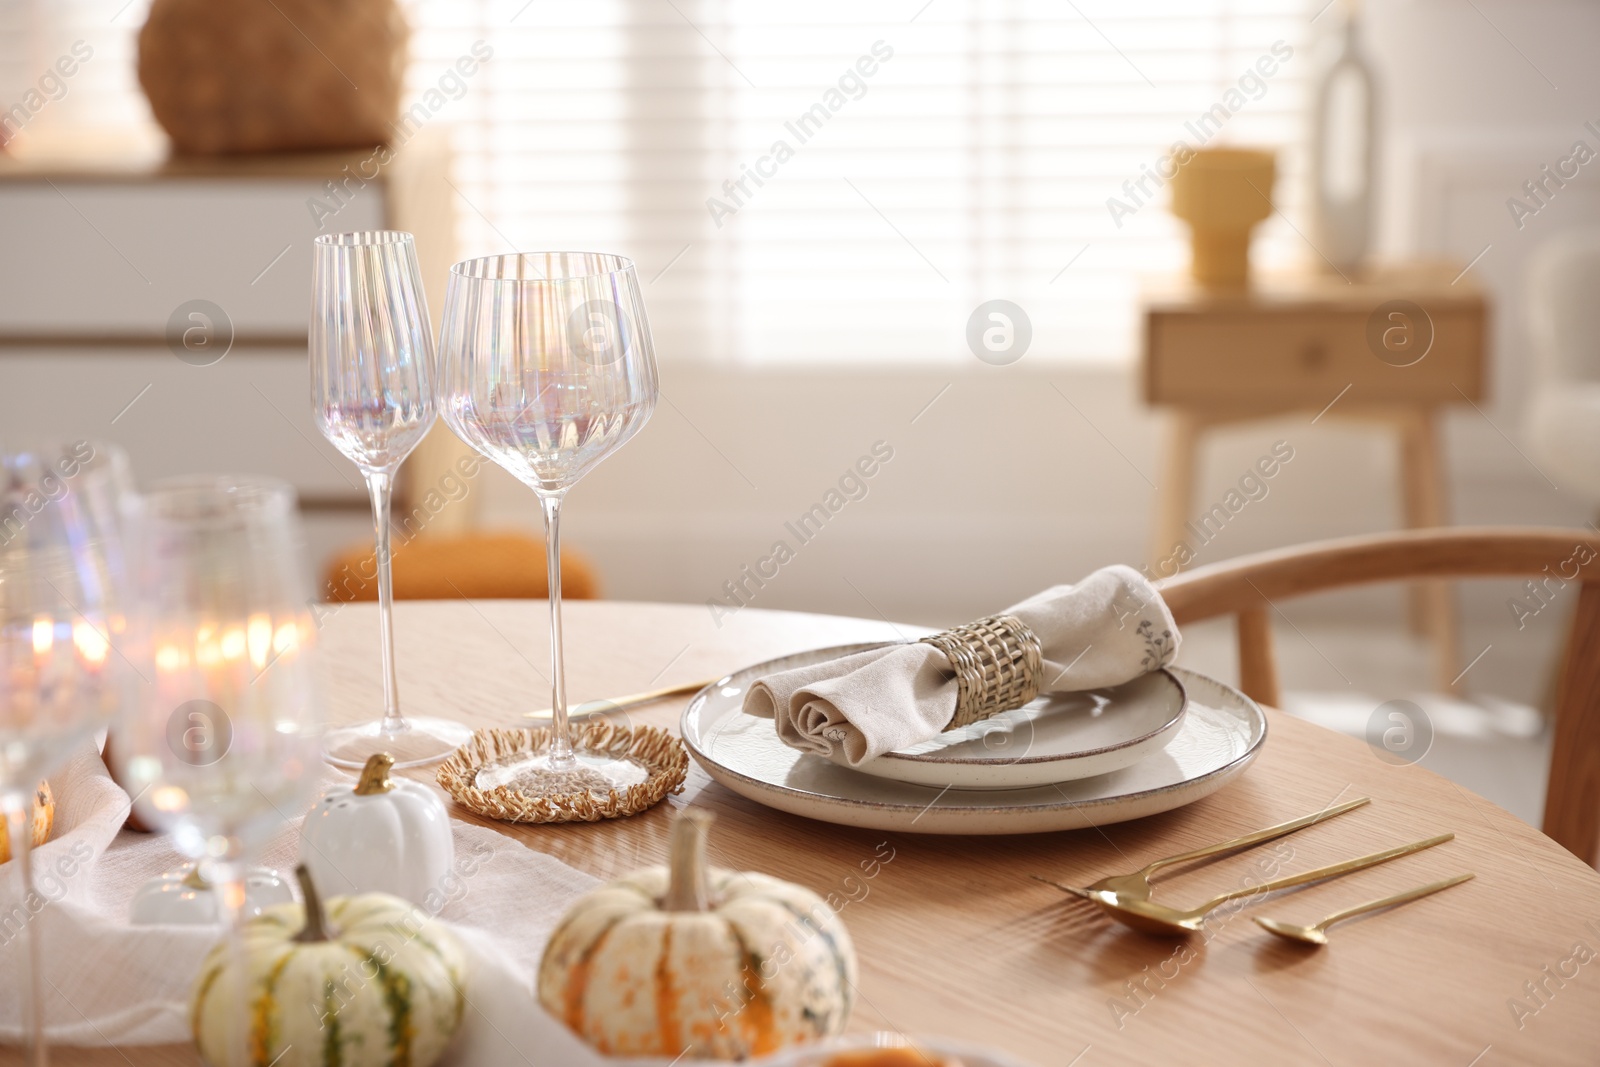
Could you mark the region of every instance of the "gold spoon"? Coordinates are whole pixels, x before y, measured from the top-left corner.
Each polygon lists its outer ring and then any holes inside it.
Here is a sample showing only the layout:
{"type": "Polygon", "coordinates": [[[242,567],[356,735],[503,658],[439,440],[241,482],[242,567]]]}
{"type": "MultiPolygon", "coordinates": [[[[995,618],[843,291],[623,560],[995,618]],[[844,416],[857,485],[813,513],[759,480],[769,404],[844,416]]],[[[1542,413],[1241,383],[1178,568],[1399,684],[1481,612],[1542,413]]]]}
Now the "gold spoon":
{"type": "Polygon", "coordinates": [[[1253,920],[1268,932],[1283,938],[1316,946],[1326,945],[1328,941],[1325,931],[1330,925],[1361,914],[1409,902],[1472,879],[1475,874],[1467,873],[1336,912],[1311,925],[1299,925],[1257,916],[1253,920]]]}
{"type": "Polygon", "coordinates": [[[1134,873],[1109,876],[1082,888],[1063,885],[1035,875],[1035,879],[1087,900],[1093,900],[1095,892],[1102,891],[1114,894],[1122,901],[1147,900],[1151,893],[1150,877],[1157,871],[1168,866],[1241,850],[1284,836],[1321,821],[1369,804],[1371,798],[1360,798],[1340,805],[1226,841],[1156,860],[1134,873]]]}
{"type": "Polygon", "coordinates": [[[1207,914],[1222,904],[1232,900],[1332,878],[1426,849],[1453,839],[1454,833],[1446,833],[1354,859],[1224,893],[1192,909],[1178,909],[1146,899],[1127,899],[1106,890],[1093,890],[1088,897],[1114,919],[1146,933],[1182,936],[1200,930],[1207,914]]]}
{"type": "MultiPolygon", "coordinates": [[[[716,680],[712,679],[680,684],[614,698],[589,701],[571,707],[568,712],[569,720],[596,714],[645,704],[675,696],[697,692],[716,680]]],[[[553,710],[547,709],[523,713],[524,718],[549,720],[553,710]]]]}

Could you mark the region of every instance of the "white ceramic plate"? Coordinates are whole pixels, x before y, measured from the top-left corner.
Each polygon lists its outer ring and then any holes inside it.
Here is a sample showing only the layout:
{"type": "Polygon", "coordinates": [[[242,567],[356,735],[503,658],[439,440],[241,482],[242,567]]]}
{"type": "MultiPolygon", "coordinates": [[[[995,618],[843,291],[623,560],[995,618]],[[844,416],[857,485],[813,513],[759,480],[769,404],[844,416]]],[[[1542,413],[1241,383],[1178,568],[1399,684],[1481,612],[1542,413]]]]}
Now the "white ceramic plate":
{"type": "MultiPolygon", "coordinates": [[[[1114,688],[1042,696],[1027,705],[951,731],[917,745],[888,753],[854,768],[858,773],[938,788],[989,789],[1041,786],[1101,775],[1127,767],[1165,746],[1180,727],[1185,705],[1185,691],[1175,677],[1163,669],[1114,688]]],[[[841,752],[829,759],[841,766],[849,766],[841,752]]]]}
{"type": "Polygon", "coordinates": [[[1134,819],[1178,808],[1210,794],[1245,770],[1266,738],[1266,719],[1257,705],[1233,688],[1187,670],[1171,669],[1187,693],[1187,706],[1178,729],[1163,749],[1128,767],[1092,778],[1020,789],[970,790],[922,786],[863,775],[788,747],[778,739],[771,721],[746,715],[741,707],[745,690],[756,677],[837,656],[838,649],[815,650],[744,668],[699,692],[686,709],[680,727],[689,752],[713,779],[739,794],[776,809],[822,821],[873,829],[944,834],[1009,834],[1078,829],[1134,819]]]}

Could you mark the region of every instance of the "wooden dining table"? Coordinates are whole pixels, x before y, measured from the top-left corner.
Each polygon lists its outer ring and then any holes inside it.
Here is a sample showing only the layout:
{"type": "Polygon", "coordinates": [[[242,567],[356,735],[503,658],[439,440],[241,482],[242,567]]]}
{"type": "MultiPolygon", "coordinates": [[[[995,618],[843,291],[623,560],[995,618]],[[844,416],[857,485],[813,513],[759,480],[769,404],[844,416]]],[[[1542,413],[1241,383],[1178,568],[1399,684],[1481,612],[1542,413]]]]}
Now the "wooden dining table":
{"type": "MultiPolygon", "coordinates": [[[[850,1030],[943,1036],[998,1049],[1037,1067],[1094,1067],[1105,1064],[1499,1065],[1600,1063],[1600,875],[1527,824],[1425,766],[1384,761],[1363,743],[1268,708],[1269,735],[1257,759],[1240,777],[1205,799],[1159,816],[1068,832],[970,837],[850,829],[771,810],[729,791],[692,764],[683,791],[643,814],[612,822],[542,826],[483,823],[603,880],[664,860],[673,812],[692,805],[715,813],[711,858],[719,866],[764,872],[849,899],[841,912],[861,960],[850,1030]],[[1203,934],[1176,941],[1140,934],[1030,876],[1076,885],[1365,795],[1372,804],[1273,843],[1162,877],[1159,899],[1194,903],[1241,886],[1448,831],[1455,841],[1344,878],[1271,896],[1211,921],[1203,934]],[[1310,950],[1269,936],[1249,919],[1255,914],[1306,923],[1341,908],[1466,871],[1477,878],[1425,900],[1342,924],[1325,948],[1310,950]]],[[[926,631],[885,621],[747,609],[715,617],[707,606],[573,601],[566,606],[567,687],[572,704],[726,674],[769,657],[845,642],[903,639],[926,631]]],[[[404,709],[503,728],[549,703],[549,631],[544,601],[459,601],[397,604],[395,639],[404,709]]],[[[372,605],[330,607],[320,628],[325,700],[334,723],[371,718],[381,701],[376,614],[372,605]]],[[[194,1063],[188,1047],[63,1050],[62,1063],[194,1063]]],[[[688,697],[612,715],[676,729],[688,697]]]]}

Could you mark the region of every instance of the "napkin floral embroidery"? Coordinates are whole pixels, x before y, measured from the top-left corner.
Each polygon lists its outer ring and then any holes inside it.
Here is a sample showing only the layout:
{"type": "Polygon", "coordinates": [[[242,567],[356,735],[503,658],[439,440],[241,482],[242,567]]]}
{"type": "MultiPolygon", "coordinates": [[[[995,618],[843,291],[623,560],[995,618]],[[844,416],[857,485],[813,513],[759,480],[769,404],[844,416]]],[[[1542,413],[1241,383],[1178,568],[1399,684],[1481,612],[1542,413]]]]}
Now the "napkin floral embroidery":
{"type": "Polygon", "coordinates": [[[1146,651],[1140,665],[1147,670],[1153,670],[1165,665],[1171,657],[1174,651],[1171,629],[1163,629],[1159,635],[1155,634],[1153,621],[1146,619],[1139,623],[1135,630],[1145,639],[1146,651]]]}

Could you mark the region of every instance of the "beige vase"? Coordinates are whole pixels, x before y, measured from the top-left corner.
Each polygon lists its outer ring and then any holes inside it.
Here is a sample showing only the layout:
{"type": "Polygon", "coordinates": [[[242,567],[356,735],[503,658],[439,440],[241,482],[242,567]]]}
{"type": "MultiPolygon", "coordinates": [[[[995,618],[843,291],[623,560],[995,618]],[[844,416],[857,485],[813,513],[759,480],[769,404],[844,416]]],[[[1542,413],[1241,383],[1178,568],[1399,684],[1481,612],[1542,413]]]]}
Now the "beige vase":
{"type": "Polygon", "coordinates": [[[371,146],[389,140],[398,114],[409,30],[394,0],[156,0],[139,35],[138,76],[156,118],[181,154],[212,155],[371,146]]]}
{"type": "Polygon", "coordinates": [[[1191,227],[1192,275],[1203,286],[1233,287],[1246,285],[1249,277],[1249,248],[1253,227],[1272,212],[1271,196],[1275,179],[1275,157],[1273,151],[1235,148],[1214,148],[1195,151],[1171,180],[1173,213],[1191,227]]]}

